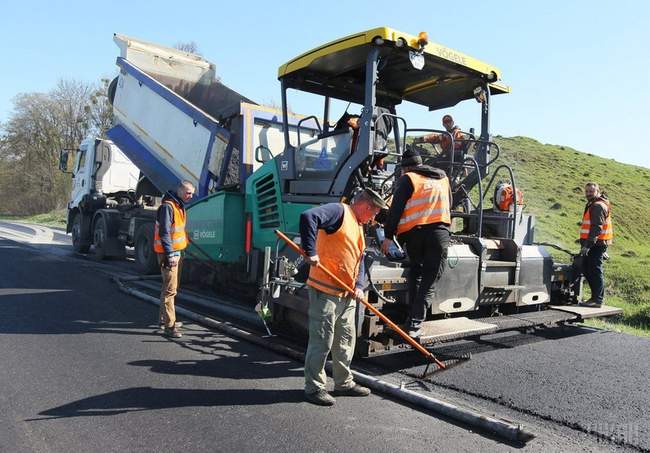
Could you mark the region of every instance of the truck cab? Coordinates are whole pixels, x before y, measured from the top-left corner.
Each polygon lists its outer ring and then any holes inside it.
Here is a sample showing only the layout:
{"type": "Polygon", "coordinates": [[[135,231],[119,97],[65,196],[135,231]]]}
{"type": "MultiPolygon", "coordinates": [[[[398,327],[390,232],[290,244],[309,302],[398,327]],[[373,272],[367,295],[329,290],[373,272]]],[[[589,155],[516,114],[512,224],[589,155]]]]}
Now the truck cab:
{"type": "Polygon", "coordinates": [[[60,154],[60,170],[72,174],[72,187],[69,201],[66,232],[72,234],[73,247],[76,253],[86,253],[95,241],[94,234],[94,227],[98,211],[104,208],[120,204],[131,204],[138,185],[140,171],[111,140],[90,137],[82,141],[78,149],[72,149],[62,150],[60,154]]]}
{"type": "MultiPolygon", "coordinates": [[[[72,188],[68,207],[69,213],[78,208],[84,197],[94,194],[111,194],[134,192],[138,182],[139,170],[124,154],[115,144],[108,140],[91,137],[84,140],[74,154],[74,160],[72,174],[72,188]]],[[[62,153],[70,153],[69,150],[62,153]]]]}

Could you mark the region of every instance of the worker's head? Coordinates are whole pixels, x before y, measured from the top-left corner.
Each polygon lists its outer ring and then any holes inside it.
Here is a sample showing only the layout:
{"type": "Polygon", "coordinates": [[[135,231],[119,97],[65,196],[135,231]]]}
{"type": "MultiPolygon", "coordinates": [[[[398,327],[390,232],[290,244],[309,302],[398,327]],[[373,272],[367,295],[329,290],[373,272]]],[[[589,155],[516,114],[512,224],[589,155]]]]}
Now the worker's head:
{"type": "Polygon", "coordinates": [[[585,186],[585,196],[588,201],[591,201],[600,196],[600,190],[598,184],[594,182],[588,182],[585,186]]]}
{"type": "Polygon", "coordinates": [[[193,196],[195,191],[194,185],[189,181],[185,180],[178,184],[176,191],[176,196],[184,202],[188,202],[193,196]]]}
{"type": "Polygon", "coordinates": [[[364,190],[355,195],[351,202],[350,206],[359,224],[364,224],[372,220],[380,211],[380,210],[388,207],[382,197],[374,191],[369,189],[364,189],[364,190]]]}
{"type": "Polygon", "coordinates": [[[403,173],[410,171],[419,166],[423,163],[422,159],[417,150],[409,146],[404,152],[401,159],[400,164],[402,172],[403,173]]]}
{"type": "Polygon", "coordinates": [[[452,116],[447,114],[443,116],[442,121],[443,126],[446,130],[450,132],[453,130],[454,126],[454,121],[452,117],[452,116]]]}

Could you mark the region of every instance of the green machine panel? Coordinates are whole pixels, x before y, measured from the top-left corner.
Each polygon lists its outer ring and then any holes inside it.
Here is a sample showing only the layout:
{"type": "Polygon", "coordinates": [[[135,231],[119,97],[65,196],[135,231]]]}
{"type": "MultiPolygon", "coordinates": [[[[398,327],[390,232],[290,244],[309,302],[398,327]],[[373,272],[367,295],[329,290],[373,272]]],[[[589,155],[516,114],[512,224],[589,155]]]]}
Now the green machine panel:
{"type": "MultiPolygon", "coordinates": [[[[210,256],[215,262],[234,263],[243,262],[245,258],[245,215],[244,211],[245,197],[244,193],[220,191],[200,200],[187,208],[187,231],[191,240],[210,256]]],[[[190,243],[188,248],[189,252],[202,259],[206,259],[203,253],[190,243]]]]}
{"type": "Polygon", "coordinates": [[[300,203],[283,203],[281,197],[281,190],[275,160],[270,160],[246,180],[246,211],[251,214],[252,224],[252,247],[262,250],[266,245],[274,248],[277,240],[274,230],[279,229],[291,236],[298,233],[300,214],[315,205],[300,203]]]}

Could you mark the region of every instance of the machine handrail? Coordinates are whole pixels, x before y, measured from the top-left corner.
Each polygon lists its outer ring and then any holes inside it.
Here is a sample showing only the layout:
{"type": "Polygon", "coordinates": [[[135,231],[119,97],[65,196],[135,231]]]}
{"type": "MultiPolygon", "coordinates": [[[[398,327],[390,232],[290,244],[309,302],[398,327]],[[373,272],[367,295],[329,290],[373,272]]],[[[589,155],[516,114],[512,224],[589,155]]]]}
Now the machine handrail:
{"type": "Polygon", "coordinates": [[[319,131],[319,135],[322,134],[322,129],[318,119],[315,115],[311,115],[301,119],[297,124],[296,128],[297,130],[297,150],[300,150],[301,144],[301,140],[300,127],[303,122],[309,119],[313,119],[315,121],[319,131]]]}
{"type": "MultiPolygon", "coordinates": [[[[482,183],[480,177],[477,183],[478,187],[479,197],[477,209],[478,213],[477,214],[465,213],[464,214],[467,218],[474,216],[478,217],[478,226],[477,237],[482,237],[483,213],[483,198],[482,183]]],[[[473,167],[479,173],[479,165],[475,158],[471,156],[466,156],[463,162],[459,164],[459,166],[468,167],[473,167]]],[[[453,218],[453,211],[452,216],[453,218]]]]}
{"type": "Polygon", "coordinates": [[[507,169],[510,177],[510,181],[513,191],[513,218],[507,220],[512,222],[512,228],[511,235],[510,239],[514,239],[515,235],[515,231],[517,215],[517,209],[518,203],[516,185],[515,181],[514,174],[511,167],[506,164],[502,164],[496,168],[486,188],[486,192],[482,195],[482,199],[486,196],[499,171],[503,168],[507,169]]]}
{"type": "MultiPolygon", "coordinates": [[[[451,154],[450,152],[451,157],[449,169],[449,175],[452,171],[454,166],[454,154],[455,142],[453,137],[448,131],[444,130],[431,129],[421,128],[417,128],[415,129],[411,129],[405,130],[405,135],[404,133],[405,139],[408,132],[416,131],[423,132],[431,132],[440,134],[448,136],[450,140],[451,154]]],[[[406,138],[404,142],[406,143],[406,138]]]]}
{"type": "MultiPolygon", "coordinates": [[[[402,142],[404,147],[406,143],[406,138],[407,124],[406,120],[402,117],[391,113],[384,112],[379,115],[375,120],[375,125],[381,118],[385,116],[393,118],[396,120],[401,120],[404,125],[404,133],[402,142]]],[[[396,143],[396,153],[386,152],[387,155],[394,155],[401,158],[402,153],[400,153],[400,144],[396,143]]],[[[374,158],[374,145],[371,153],[371,157],[374,158]]],[[[375,129],[376,132],[376,126],[375,129]]]]}

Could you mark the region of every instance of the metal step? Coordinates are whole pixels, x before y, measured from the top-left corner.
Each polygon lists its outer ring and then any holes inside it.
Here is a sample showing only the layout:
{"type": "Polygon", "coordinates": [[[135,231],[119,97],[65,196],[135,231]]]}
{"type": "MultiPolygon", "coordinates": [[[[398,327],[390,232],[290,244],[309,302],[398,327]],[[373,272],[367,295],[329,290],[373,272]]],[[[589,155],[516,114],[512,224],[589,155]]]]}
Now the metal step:
{"type": "Polygon", "coordinates": [[[492,285],[488,286],[484,286],[483,289],[485,290],[506,291],[510,291],[518,289],[525,289],[525,286],[521,285],[492,285]]]}
{"type": "Polygon", "coordinates": [[[488,267],[516,267],[517,263],[516,262],[508,261],[491,260],[487,260],[483,263],[488,267]]]}
{"type": "Polygon", "coordinates": [[[464,338],[475,337],[502,331],[541,326],[553,326],[562,322],[576,322],[580,320],[580,316],[575,313],[563,310],[549,309],[538,311],[508,315],[470,319],[465,317],[453,318],[423,322],[422,327],[424,332],[419,341],[424,344],[440,343],[464,338]]]}
{"type": "Polygon", "coordinates": [[[425,322],[422,325],[423,334],[418,341],[423,344],[448,341],[469,336],[476,336],[496,332],[498,327],[492,324],[471,320],[465,317],[459,317],[425,322]]]}
{"type": "Polygon", "coordinates": [[[499,330],[507,330],[546,325],[545,326],[555,325],[560,322],[577,321],[578,317],[573,313],[551,309],[545,310],[509,315],[480,318],[476,319],[477,321],[489,323],[496,325],[499,330]]]}
{"type": "Polygon", "coordinates": [[[601,307],[586,307],[575,305],[554,305],[549,307],[553,309],[574,314],[580,317],[580,319],[587,319],[597,317],[602,317],[618,315],[623,313],[623,310],[619,308],[605,305],[601,305],[601,307]]]}

